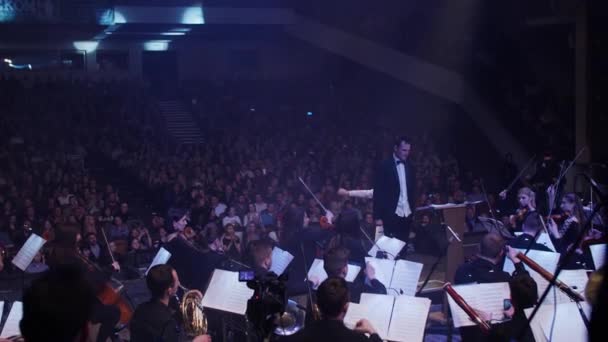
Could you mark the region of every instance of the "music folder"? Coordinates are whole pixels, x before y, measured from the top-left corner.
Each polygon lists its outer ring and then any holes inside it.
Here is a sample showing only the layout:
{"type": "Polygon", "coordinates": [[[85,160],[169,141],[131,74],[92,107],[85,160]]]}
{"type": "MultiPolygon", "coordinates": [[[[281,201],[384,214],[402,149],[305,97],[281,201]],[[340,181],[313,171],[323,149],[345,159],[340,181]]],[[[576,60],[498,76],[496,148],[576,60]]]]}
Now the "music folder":
{"type": "Polygon", "coordinates": [[[16,267],[24,272],[31,263],[35,256],[46,242],[43,238],[35,234],[31,234],[22,247],[13,259],[12,262],[16,267]]]}
{"type": "Polygon", "coordinates": [[[367,319],[378,332],[379,336],[384,340],[397,341],[422,341],[431,303],[430,299],[421,297],[401,296],[397,297],[386,295],[363,293],[359,304],[350,302],[344,320],[344,325],[353,330],[358,321],[363,318],[367,319]]]}
{"type": "Polygon", "coordinates": [[[245,282],[239,282],[238,272],[227,271],[219,269],[215,269],[208,286],[203,296],[202,305],[204,307],[237,314],[243,316],[246,312],[248,300],[253,296],[254,290],[248,288],[245,282]]]}

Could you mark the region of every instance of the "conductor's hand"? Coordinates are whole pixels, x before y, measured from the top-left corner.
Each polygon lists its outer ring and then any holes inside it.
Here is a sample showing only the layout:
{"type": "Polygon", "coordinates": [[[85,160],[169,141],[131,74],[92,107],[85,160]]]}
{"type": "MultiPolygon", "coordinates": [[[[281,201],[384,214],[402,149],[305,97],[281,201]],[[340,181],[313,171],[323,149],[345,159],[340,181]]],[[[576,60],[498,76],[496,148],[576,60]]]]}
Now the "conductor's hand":
{"type": "Polygon", "coordinates": [[[116,272],[120,272],[121,269],[119,263],[116,261],[114,261],[111,265],[114,271],[116,272]]]}
{"type": "Polygon", "coordinates": [[[375,334],[377,333],[373,326],[371,324],[367,319],[362,319],[357,322],[355,327],[354,330],[361,333],[375,334]]]}
{"type": "Polygon", "coordinates": [[[196,337],[191,341],[194,342],[211,342],[212,340],[210,335],[200,335],[196,337]]]}
{"type": "Polygon", "coordinates": [[[347,197],[349,193],[347,192],[349,191],[343,188],[340,188],[337,192],[338,195],[341,196],[347,197]]]}
{"type": "Polygon", "coordinates": [[[499,195],[499,196],[501,200],[505,200],[507,196],[507,190],[504,190],[500,192],[499,195]]]}

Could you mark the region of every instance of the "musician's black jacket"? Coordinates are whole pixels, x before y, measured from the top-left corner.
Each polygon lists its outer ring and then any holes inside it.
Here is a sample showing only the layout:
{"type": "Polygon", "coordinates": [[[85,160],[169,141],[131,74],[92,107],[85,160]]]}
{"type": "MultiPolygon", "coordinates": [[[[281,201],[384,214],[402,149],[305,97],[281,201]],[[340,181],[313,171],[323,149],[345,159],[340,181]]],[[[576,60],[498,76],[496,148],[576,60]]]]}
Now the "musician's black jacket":
{"type": "Polygon", "coordinates": [[[297,333],[289,337],[285,338],[285,341],[291,342],[306,341],[326,341],[337,342],[346,341],[344,342],[370,341],[379,342],[383,340],[376,334],[374,334],[368,337],[364,334],[354,331],[346,327],[342,320],[330,320],[322,319],[322,320],[310,322],[301,330],[297,333]]]}
{"type": "Polygon", "coordinates": [[[507,341],[518,338],[521,334],[521,332],[525,330],[522,341],[534,341],[533,337],[527,326],[527,321],[523,310],[532,306],[537,302],[538,295],[536,282],[534,281],[526,270],[521,262],[515,264],[515,270],[512,276],[502,270],[503,263],[494,264],[484,259],[479,258],[469,263],[460,266],[457,271],[454,280],[455,284],[508,282],[511,293],[511,300],[515,310],[515,314],[512,320],[505,323],[497,324],[492,324],[493,329],[490,335],[484,336],[476,326],[459,328],[463,341],[507,341]]]}
{"type": "MultiPolygon", "coordinates": [[[[385,220],[395,214],[400,194],[400,187],[396,164],[393,154],[390,158],[382,162],[375,171],[374,178],[373,211],[374,218],[385,220]]],[[[415,169],[408,160],[405,164],[406,182],[409,206],[413,213],[415,209],[416,197],[416,180],[415,169]]]]}
{"type": "Polygon", "coordinates": [[[157,300],[153,300],[142,304],[137,307],[130,323],[130,331],[131,337],[130,341],[135,342],[177,342],[179,338],[179,328],[177,320],[175,319],[173,311],[166,305],[157,300]]]}

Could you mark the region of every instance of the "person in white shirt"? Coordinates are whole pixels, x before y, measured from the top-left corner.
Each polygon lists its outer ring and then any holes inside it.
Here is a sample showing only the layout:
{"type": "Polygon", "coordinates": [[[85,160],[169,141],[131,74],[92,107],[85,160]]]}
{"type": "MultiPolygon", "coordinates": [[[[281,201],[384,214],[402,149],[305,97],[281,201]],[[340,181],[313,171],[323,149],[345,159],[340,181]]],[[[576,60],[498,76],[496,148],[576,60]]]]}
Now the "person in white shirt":
{"type": "Polygon", "coordinates": [[[258,215],[267,208],[267,203],[263,201],[262,195],[258,194],[256,196],[255,208],[258,215]]]}
{"type": "Polygon", "coordinates": [[[229,224],[232,224],[237,227],[242,227],[243,225],[241,219],[236,215],[236,211],[234,207],[230,207],[228,210],[228,215],[223,218],[222,223],[223,228],[229,224]]]}

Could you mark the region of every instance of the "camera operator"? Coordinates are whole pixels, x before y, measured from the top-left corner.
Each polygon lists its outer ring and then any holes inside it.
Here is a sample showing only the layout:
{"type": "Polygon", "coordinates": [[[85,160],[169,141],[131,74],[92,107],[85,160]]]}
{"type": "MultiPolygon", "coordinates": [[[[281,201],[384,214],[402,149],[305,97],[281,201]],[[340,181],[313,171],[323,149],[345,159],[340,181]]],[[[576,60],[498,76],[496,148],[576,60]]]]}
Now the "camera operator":
{"type": "MultiPolygon", "coordinates": [[[[138,306],[134,313],[131,323],[131,341],[135,342],[142,341],[150,341],[175,342],[179,341],[180,327],[174,313],[169,306],[169,302],[176,294],[180,286],[179,278],[175,270],[169,265],[158,265],[151,268],[146,277],[147,286],[151,294],[151,300],[138,306]]],[[[210,335],[202,335],[194,338],[193,342],[211,342],[210,335]]]]}
{"type": "Polygon", "coordinates": [[[287,338],[286,341],[331,341],[335,342],[344,341],[381,341],[381,339],[370,322],[365,319],[358,321],[354,330],[350,330],[344,325],[343,320],[347,311],[350,299],[349,290],[346,281],[340,277],[330,277],[321,284],[317,291],[317,304],[322,315],[322,319],[312,322],[299,332],[287,338]],[[364,334],[370,334],[369,338],[364,334]]]}

